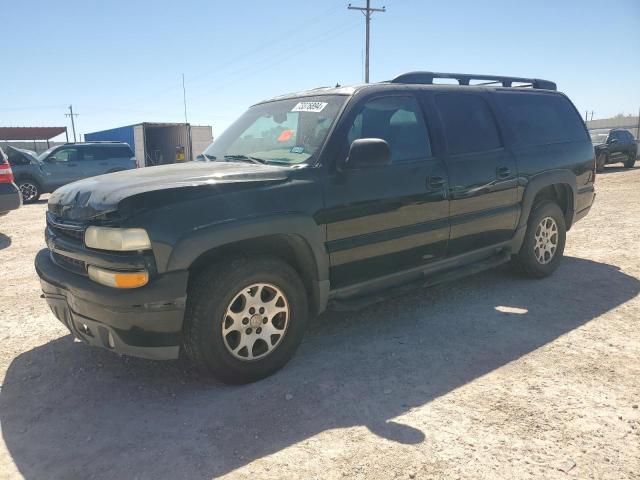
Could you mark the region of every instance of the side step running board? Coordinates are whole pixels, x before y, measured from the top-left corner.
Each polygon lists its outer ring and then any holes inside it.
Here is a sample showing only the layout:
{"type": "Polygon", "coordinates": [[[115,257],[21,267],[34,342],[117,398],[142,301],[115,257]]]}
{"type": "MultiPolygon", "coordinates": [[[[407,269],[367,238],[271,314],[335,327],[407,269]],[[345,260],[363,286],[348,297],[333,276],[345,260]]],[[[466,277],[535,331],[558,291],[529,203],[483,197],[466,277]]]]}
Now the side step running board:
{"type": "Polygon", "coordinates": [[[332,299],[329,303],[329,308],[339,311],[352,311],[361,309],[368,306],[411,291],[416,289],[435,285],[493,268],[509,261],[511,254],[507,251],[493,256],[484,260],[444,272],[431,275],[426,279],[422,279],[414,282],[393,287],[369,295],[342,299],[332,299]]]}

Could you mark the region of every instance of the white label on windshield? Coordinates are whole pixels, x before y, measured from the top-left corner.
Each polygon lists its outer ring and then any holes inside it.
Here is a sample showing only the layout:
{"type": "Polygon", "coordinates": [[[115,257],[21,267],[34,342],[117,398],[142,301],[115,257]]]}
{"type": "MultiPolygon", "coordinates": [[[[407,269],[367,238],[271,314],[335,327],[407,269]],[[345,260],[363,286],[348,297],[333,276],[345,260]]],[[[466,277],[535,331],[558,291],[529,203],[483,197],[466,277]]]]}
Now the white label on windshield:
{"type": "Polygon", "coordinates": [[[327,104],[326,102],[300,102],[290,111],[295,112],[316,112],[314,113],[320,112],[324,109],[327,104]]]}

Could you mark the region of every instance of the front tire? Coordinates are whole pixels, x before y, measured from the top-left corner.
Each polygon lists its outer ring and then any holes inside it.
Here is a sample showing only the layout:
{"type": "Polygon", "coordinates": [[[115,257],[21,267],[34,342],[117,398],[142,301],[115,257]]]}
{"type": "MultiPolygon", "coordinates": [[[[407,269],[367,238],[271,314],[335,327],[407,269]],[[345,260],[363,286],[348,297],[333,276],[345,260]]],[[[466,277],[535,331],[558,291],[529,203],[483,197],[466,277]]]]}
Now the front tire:
{"type": "Polygon", "coordinates": [[[637,153],[633,152],[629,152],[627,160],[624,163],[624,167],[627,168],[633,168],[635,164],[637,156],[637,153]]]}
{"type": "Polygon", "coordinates": [[[308,317],[308,304],[306,292],[301,279],[291,266],[278,258],[261,257],[241,257],[209,267],[200,274],[189,288],[184,333],[184,349],[187,356],[198,370],[229,384],[240,384],[249,383],[271,375],[284,366],[293,356],[303,337],[308,317]]]}
{"type": "Polygon", "coordinates": [[[605,153],[601,153],[597,155],[596,160],[596,172],[600,173],[604,171],[605,166],[608,162],[608,158],[606,154],[605,153]]]}
{"type": "Polygon", "coordinates": [[[530,215],[524,241],[518,253],[512,257],[512,263],[517,271],[531,278],[542,278],[551,275],[558,266],[563,255],[566,239],[566,226],[563,212],[557,204],[551,201],[544,201],[534,206],[530,215]]]}
{"type": "Polygon", "coordinates": [[[35,202],[40,198],[41,192],[40,188],[37,182],[28,178],[24,178],[26,179],[21,179],[16,183],[21,193],[23,203],[31,203],[35,202]]]}

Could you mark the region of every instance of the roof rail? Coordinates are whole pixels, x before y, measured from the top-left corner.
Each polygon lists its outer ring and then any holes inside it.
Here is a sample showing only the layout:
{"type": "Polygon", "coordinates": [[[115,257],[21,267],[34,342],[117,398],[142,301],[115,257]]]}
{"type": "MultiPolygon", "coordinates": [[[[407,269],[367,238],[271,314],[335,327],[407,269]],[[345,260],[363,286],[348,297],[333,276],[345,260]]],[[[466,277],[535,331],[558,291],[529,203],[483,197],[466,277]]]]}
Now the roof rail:
{"type": "Polygon", "coordinates": [[[392,83],[415,84],[433,84],[434,79],[438,78],[445,79],[453,79],[457,80],[459,85],[469,86],[471,80],[483,80],[488,82],[476,85],[483,85],[500,84],[504,87],[511,87],[513,82],[524,83],[526,85],[518,85],[518,87],[530,87],[536,89],[540,89],[557,90],[556,83],[551,81],[533,78],[513,77],[490,75],[464,74],[418,71],[400,74],[389,82],[392,83]]]}
{"type": "Polygon", "coordinates": [[[113,140],[111,141],[91,141],[93,140],[86,141],[82,142],[66,142],[65,145],[84,144],[84,143],[99,144],[116,144],[125,143],[122,141],[113,140]]]}

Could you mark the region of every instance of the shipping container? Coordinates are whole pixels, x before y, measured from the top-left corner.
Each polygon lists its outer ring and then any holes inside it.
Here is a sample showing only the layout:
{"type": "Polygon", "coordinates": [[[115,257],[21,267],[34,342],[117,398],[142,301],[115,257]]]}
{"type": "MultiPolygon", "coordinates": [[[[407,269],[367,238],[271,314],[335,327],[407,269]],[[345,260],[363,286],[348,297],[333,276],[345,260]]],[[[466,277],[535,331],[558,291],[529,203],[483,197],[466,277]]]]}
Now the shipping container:
{"type": "Polygon", "coordinates": [[[84,141],[120,141],[129,144],[135,152],[135,156],[138,167],[175,163],[179,161],[189,161],[201,154],[213,141],[212,130],[211,126],[194,126],[183,123],[160,123],[145,122],[137,124],[112,129],[84,134],[84,141]]]}

